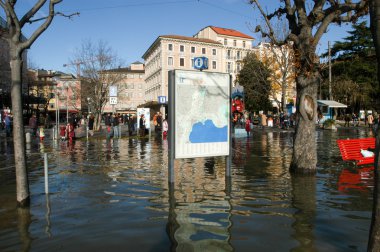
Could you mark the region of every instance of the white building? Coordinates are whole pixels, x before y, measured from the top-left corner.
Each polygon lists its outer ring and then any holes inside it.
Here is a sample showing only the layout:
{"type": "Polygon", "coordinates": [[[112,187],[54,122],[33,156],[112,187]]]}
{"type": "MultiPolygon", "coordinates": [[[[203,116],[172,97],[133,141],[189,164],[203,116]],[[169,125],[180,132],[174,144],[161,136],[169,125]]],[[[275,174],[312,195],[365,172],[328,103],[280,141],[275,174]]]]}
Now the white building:
{"type": "Polygon", "coordinates": [[[163,35],[159,36],[142,56],[145,61],[145,84],[146,82],[145,96],[146,102],[144,106],[148,106],[154,110],[164,112],[162,107],[158,102],[158,96],[168,96],[168,71],[176,69],[187,70],[193,70],[194,57],[207,57],[209,62],[209,68],[203,71],[218,72],[226,72],[231,74],[234,80],[241,67],[240,62],[252,49],[253,38],[236,30],[209,26],[204,28],[192,37],[181,36],[177,35],[163,35]]]}

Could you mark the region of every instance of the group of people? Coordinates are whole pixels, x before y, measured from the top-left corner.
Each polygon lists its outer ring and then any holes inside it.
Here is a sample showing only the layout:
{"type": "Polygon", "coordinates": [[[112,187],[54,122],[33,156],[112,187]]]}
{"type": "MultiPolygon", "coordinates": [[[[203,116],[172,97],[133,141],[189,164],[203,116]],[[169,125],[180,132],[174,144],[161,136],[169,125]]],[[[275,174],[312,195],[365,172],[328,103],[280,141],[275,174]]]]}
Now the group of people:
{"type": "MultiPolygon", "coordinates": [[[[153,123],[156,134],[160,134],[162,133],[163,138],[166,139],[168,132],[168,124],[167,120],[162,118],[161,112],[157,112],[153,117],[153,123]]],[[[147,125],[146,119],[144,114],[142,114],[140,115],[139,124],[139,135],[143,137],[144,137],[146,133],[147,125]]]]}

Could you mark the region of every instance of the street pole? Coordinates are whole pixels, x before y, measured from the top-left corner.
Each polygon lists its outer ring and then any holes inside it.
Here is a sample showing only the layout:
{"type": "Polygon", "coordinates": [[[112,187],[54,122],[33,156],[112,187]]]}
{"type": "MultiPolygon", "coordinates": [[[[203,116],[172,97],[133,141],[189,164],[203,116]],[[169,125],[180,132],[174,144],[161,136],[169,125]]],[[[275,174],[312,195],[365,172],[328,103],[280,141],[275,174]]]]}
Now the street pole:
{"type": "Polygon", "coordinates": [[[69,85],[67,83],[66,101],[66,116],[67,120],[66,124],[68,124],[69,118],[69,111],[68,107],[69,103],[69,97],[68,93],[69,89],[69,85]]]}
{"type": "Polygon", "coordinates": [[[328,41],[328,54],[329,70],[329,100],[333,100],[332,94],[331,81],[332,83],[331,70],[331,52],[330,41],[328,41]]]}

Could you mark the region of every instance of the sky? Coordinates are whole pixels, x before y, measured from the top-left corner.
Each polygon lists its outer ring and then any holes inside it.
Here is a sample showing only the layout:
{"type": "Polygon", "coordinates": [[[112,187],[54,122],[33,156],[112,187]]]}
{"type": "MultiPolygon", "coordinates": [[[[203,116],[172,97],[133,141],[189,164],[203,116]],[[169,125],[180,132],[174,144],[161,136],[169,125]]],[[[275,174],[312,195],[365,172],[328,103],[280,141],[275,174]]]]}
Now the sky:
{"type": "MultiPolygon", "coordinates": [[[[75,16],[70,19],[57,15],[48,29],[37,39],[28,52],[30,66],[50,70],[56,70],[75,73],[74,67],[62,67],[74,57],[75,52],[87,39],[95,43],[101,41],[105,42],[122,60],[125,67],[136,61],[143,62],[142,56],[159,35],[173,35],[192,36],[205,27],[209,25],[237,30],[255,38],[254,46],[261,40],[260,35],[254,32],[255,25],[263,23],[261,16],[252,5],[247,4],[247,0],[64,0],[57,6],[57,10],[66,14],[80,12],[80,16],[75,16]]],[[[331,26],[322,39],[317,50],[319,54],[326,52],[328,41],[334,42],[340,40],[348,35],[346,31],[351,29],[351,25],[343,25],[341,26],[331,26]]],[[[18,2],[16,10],[19,17],[32,7],[38,0],[23,0],[18,2]]],[[[261,0],[262,6],[270,11],[281,1],[277,0],[261,0]]],[[[29,37],[37,26],[35,24],[27,27],[23,30],[24,36],[29,37]]],[[[44,17],[48,9],[44,9],[37,13],[36,18],[44,17]]],[[[4,17],[4,13],[0,12],[0,15],[4,17]]]]}

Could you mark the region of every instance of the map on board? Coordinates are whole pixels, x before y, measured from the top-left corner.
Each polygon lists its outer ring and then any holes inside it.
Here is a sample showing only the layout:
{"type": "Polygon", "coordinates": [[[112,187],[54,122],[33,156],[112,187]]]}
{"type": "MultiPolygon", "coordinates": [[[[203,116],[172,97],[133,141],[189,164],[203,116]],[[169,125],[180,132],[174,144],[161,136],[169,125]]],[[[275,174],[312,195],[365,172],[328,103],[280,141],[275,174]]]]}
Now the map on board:
{"type": "Polygon", "coordinates": [[[230,89],[229,74],[192,71],[176,71],[175,78],[175,95],[176,99],[175,106],[175,139],[176,145],[175,149],[176,157],[177,158],[229,155],[229,147],[230,89]]]}

